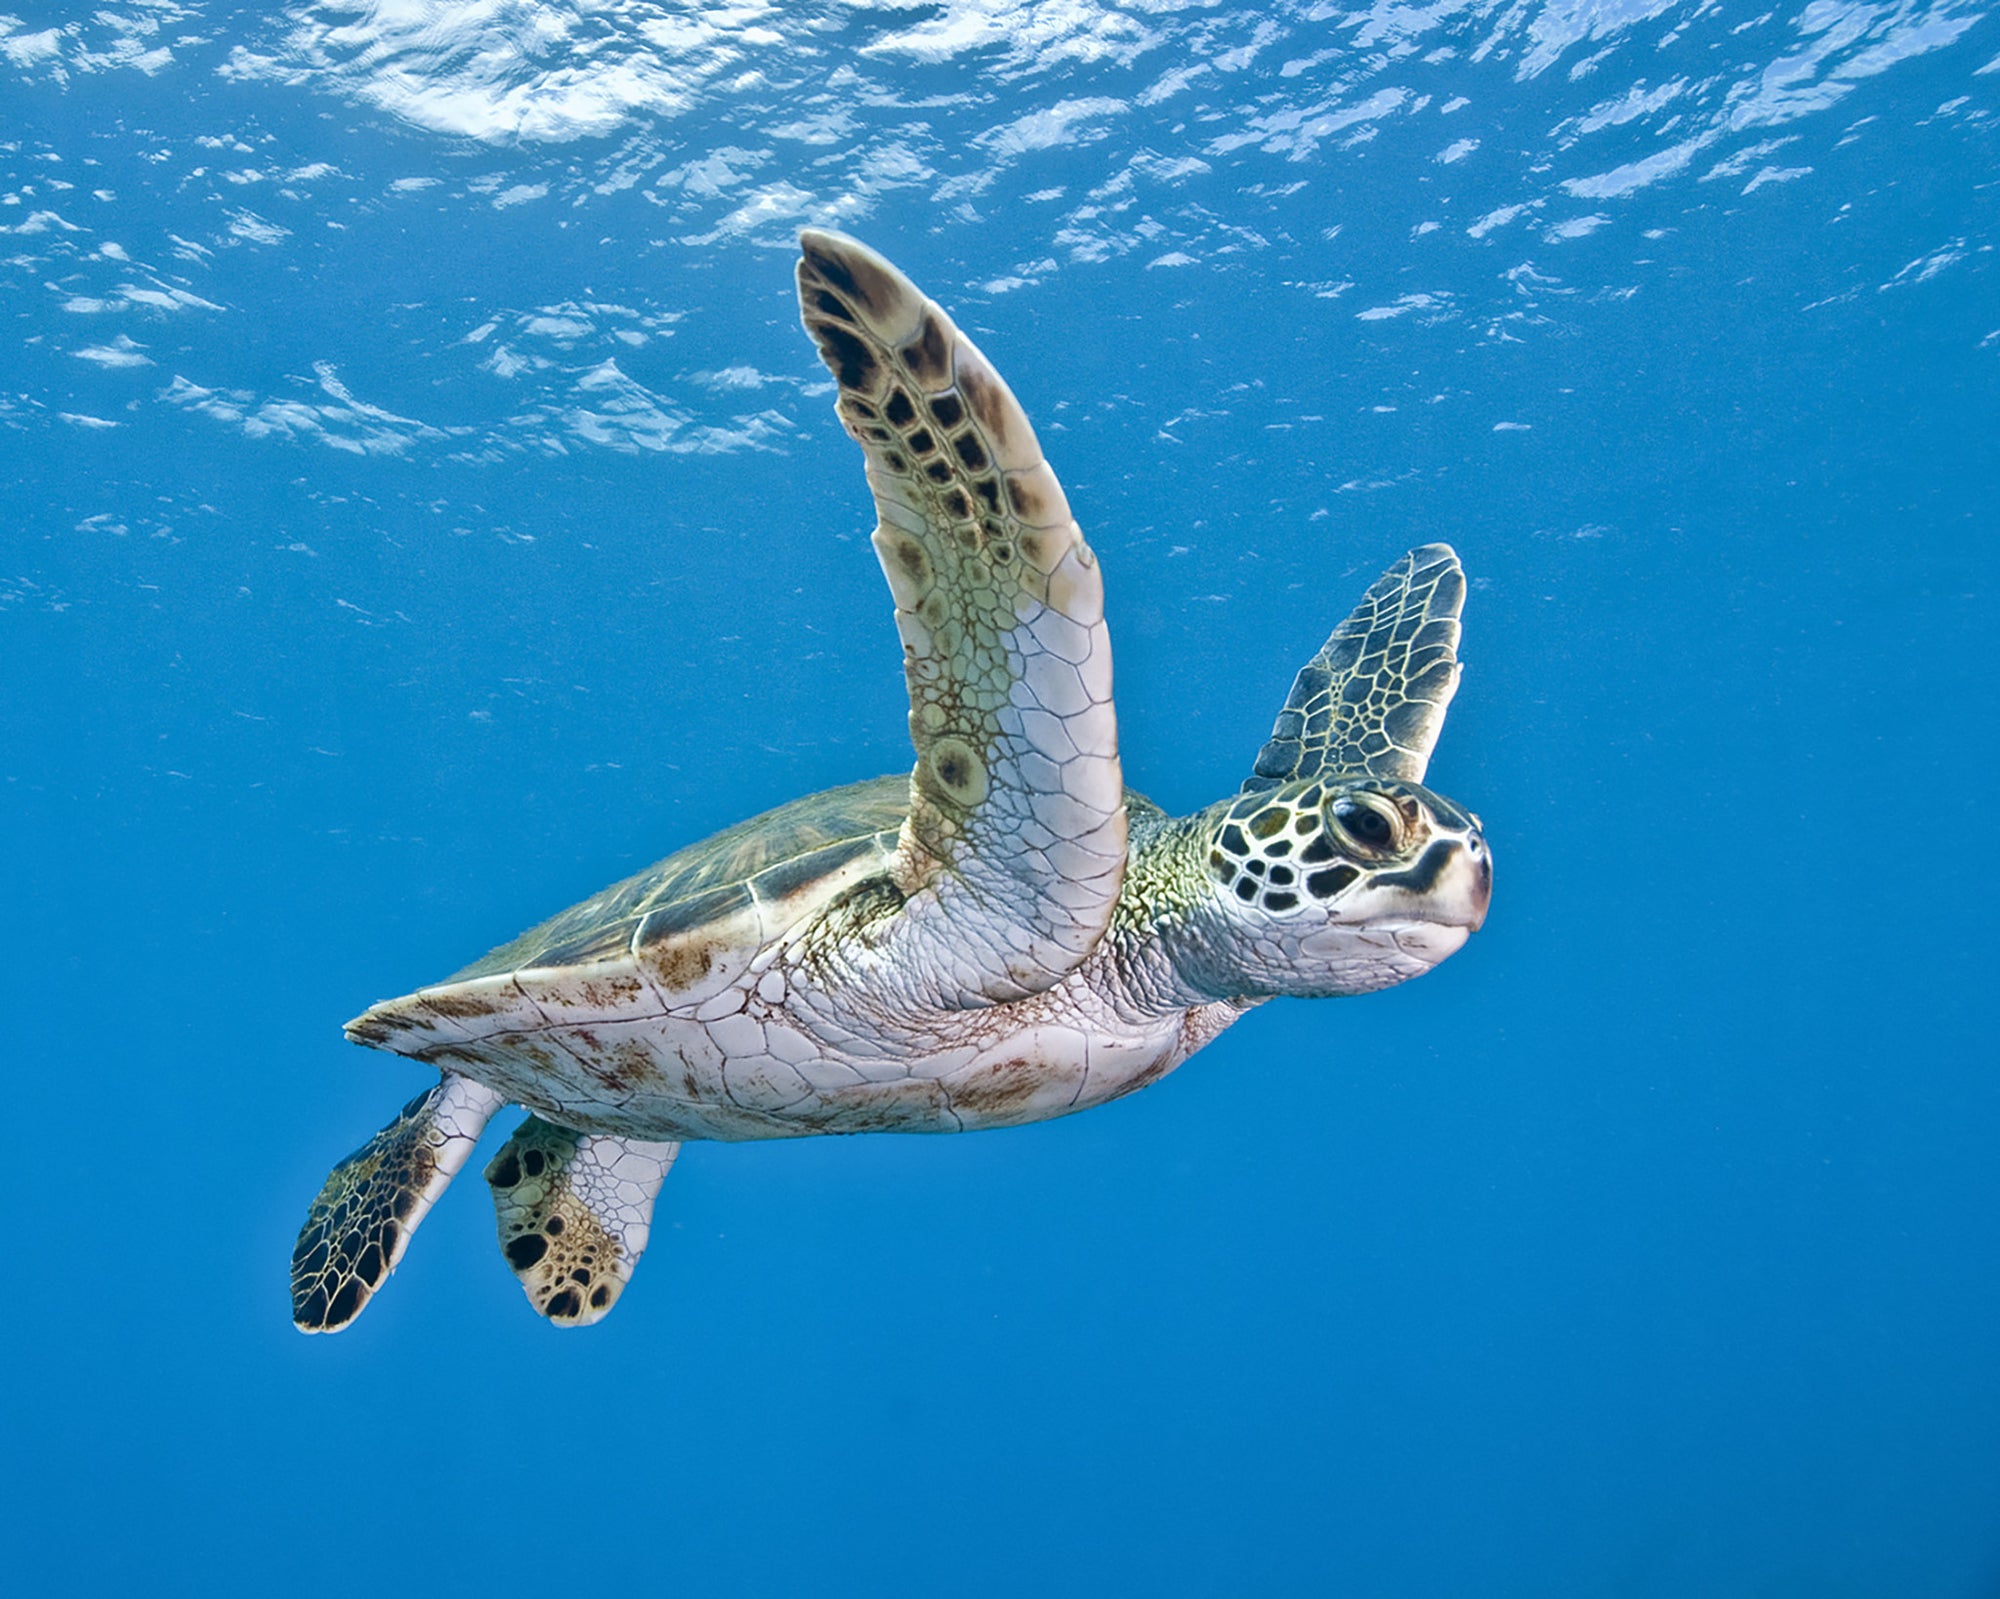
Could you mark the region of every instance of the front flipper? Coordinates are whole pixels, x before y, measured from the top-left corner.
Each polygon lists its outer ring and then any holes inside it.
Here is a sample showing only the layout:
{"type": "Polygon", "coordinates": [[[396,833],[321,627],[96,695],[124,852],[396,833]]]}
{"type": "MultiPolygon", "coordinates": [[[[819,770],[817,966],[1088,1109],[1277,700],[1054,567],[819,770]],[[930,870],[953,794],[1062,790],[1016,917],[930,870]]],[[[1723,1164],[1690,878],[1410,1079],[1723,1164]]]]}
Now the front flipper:
{"type": "Polygon", "coordinates": [[[1460,676],[1456,654],[1466,582],[1456,554],[1447,544],[1433,544],[1410,551],[1373,585],[1364,598],[1301,671],[1243,790],[1251,793],[1324,773],[1366,774],[1382,778],[1421,782],[1460,676]]]}
{"type": "Polygon", "coordinates": [[[463,1165],[489,1119],[505,1101],[501,1095],[467,1078],[447,1072],[436,1087],[410,1101],[392,1123],[334,1168],[310,1210],[295,1247],[291,1267],[293,1319],[302,1332],[336,1332],[354,1320],[396,1266],[419,1223],[463,1165]]]}
{"type": "Polygon", "coordinates": [[[586,1326],[603,1318],[615,1304],[647,1244],[654,1201],[680,1147],[679,1143],[577,1133],[530,1115],[486,1169],[495,1202],[502,1250],[538,1314],[561,1326],[586,1326]]]}
{"type": "Polygon", "coordinates": [[[880,522],[873,541],[893,593],[911,703],[910,729],[918,758],[895,873],[908,902],[884,935],[901,974],[922,974],[938,1003],[966,1007],[1044,991],[1077,967],[1107,929],[1122,883],[1127,838],[1100,571],[1018,401],[974,345],[888,261],[849,238],[807,230],[797,274],[802,317],[839,385],[838,415],[862,448],[880,522]]]}

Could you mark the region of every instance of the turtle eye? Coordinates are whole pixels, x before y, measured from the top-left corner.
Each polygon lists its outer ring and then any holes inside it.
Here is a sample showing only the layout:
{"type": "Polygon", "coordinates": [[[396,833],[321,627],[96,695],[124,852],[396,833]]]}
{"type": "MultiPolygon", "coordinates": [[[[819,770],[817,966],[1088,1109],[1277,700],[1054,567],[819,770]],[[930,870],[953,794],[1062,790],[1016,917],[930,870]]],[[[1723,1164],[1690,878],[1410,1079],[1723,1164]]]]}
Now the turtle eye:
{"type": "Polygon", "coordinates": [[[1380,854],[1393,853],[1400,844],[1400,827],[1390,812],[1356,796],[1342,796],[1331,807],[1333,821],[1340,832],[1366,852],[1380,854]]]}

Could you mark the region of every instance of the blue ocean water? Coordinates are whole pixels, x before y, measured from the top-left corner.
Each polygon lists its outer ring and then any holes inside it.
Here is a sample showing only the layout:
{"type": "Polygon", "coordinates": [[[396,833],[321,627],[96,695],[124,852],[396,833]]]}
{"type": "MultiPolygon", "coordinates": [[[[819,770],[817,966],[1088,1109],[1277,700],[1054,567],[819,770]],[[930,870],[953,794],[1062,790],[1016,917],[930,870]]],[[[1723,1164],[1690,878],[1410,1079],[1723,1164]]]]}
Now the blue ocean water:
{"type": "Polygon", "coordinates": [[[1992,1034],[1995,506],[2000,500],[2000,19],[1954,0],[1752,6],[1648,0],[1226,5],[1191,0],[349,1],[287,7],[114,0],[0,15],[0,854],[16,1289],[0,1328],[0,1521],[19,1592],[492,1592],[505,1584],[698,1594],[1981,1595],[2000,1592],[2000,1083],[1992,1034]],[[500,1258],[475,1164],[354,1330],[305,1340],[288,1325],[284,1264],[323,1173],[425,1083],[419,1067],[343,1044],[338,1025],[674,847],[791,795],[907,766],[903,696],[864,485],[791,296],[800,225],[842,227],[896,259],[978,339],[1024,401],[1106,571],[1128,780],[1182,810],[1238,784],[1297,668],[1378,571],[1410,544],[1448,538],[1470,570],[1464,677],[1430,780],[1484,816],[1500,868],[1487,928],[1430,978],[1369,999],[1268,1005],[1159,1087],[1089,1115],[1004,1134],[688,1148],[631,1291],[599,1328],[558,1333],[531,1315],[500,1258]]]}

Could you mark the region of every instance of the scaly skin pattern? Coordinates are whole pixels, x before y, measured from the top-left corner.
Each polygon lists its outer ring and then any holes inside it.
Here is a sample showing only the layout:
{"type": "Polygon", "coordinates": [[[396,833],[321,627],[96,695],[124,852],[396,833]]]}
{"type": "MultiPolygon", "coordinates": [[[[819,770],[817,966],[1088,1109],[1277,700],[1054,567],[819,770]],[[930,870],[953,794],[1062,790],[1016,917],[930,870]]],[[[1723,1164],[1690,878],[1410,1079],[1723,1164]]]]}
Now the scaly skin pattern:
{"type": "Polygon", "coordinates": [[[505,1100],[490,1087],[448,1072],[437,1086],[411,1100],[386,1128],[334,1168],[312,1206],[297,1241],[291,1264],[294,1323],[309,1332],[335,1331],[353,1321],[396,1266],[421,1220],[467,1159],[488,1121],[505,1100]]]}
{"type": "Polygon", "coordinates": [[[1358,805],[1338,783],[1316,779],[1219,803],[1191,818],[1174,819],[1130,794],[1134,854],[1111,926],[1080,968],[1051,989],[1013,1001],[970,1008],[942,1008],[883,952],[881,934],[898,913],[886,855],[758,909],[761,942],[749,945],[750,918],[642,948],[627,960],[482,977],[379,1005],[349,1028],[359,1038],[473,1077],[563,1126],[654,1141],[739,1140],[867,1131],[950,1132],[1024,1124],[1092,1107],[1158,1080],[1265,996],[1288,989],[1303,947],[1328,939],[1327,908],[1377,896],[1382,925],[1348,931],[1324,992],[1368,992],[1420,974],[1463,942],[1464,928],[1429,931],[1420,904],[1439,890],[1483,906],[1487,870],[1458,841],[1474,828],[1463,812],[1415,785],[1369,783],[1372,804],[1404,832],[1398,851],[1371,870],[1340,839],[1339,807],[1358,805]],[[712,937],[737,958],[692,949],[712,937]]]}
{"type": "MultiPolygon", "coordinates": [[[[1168,904],[1132,896],[1082,967],[1040,994],[970,1009],[938,1008],[874,946],[893,909],[893,887],[879,875],[852,892],[837,887],[720,981],[666,989],[659,973],[689,968],[678,948],[659,961],[522,972],[378,1007],[366,1020],[376,1028],[410,1019],[383,1044],[477,1079],[564,1126],[655,1141],[738,1140],[868,1131],[949,1132],[1023,1124],[1089,1108],[1155,1081],[1242,1014],[1248,1003],[1198,994],[1177,979],[1159,947],[1159,921],[1168,904]],[[602,1010],[596,1001],[634,974],[642,979],[639,1003],[602,1010]],[[460,1037],[441,1041],[431,1014],[436,999],[446,999],[460,1037]]],[[[1141,892],[1201,871],[1196,841],[1176,831],[1172,856],[1148,863],[1143,842],[1132,875],[1141,892]]],[[[1148,805],[1147,833],[1166,822],[1148,805]]]]}
{"type": "Polygon", "coordinates": [[[1421,784],[1457,680],[1463,570],[1447,545],[1424,545],[1391,567],[1303,669],[1241,793],[1177,819],[1122,786],[1101,573],[1021,407],[977,347],[894,267],[855,241],[808,230],[797,273],[801,317],[835,379],[840,421],[862,449],[909,693],[914,770],[781,806],[604,890],[433,987],[375,1006],[347,1026],[351,1039],[432,1063],[444,1080],[334,1172],[301,1233],[293,1274],[295,1317],[309,1331],[344,1326],[367,1302],[497,1106],[512,1101],[534,1112],[489,1167],[503,1251],[537,1311],[558,1326],[585,1325],[609,1312],[646,1244],[655,1196],[682,1143],[870,1132],[952,1132],[1019,1125],[1087,1109],[1157,1081],[1265,998],[1366,993],[1424,973],[1454,952],[1485,917],[1492,869],[1478,820],[1421,784]]]}
{"type": "Polygon", "coordinates": [[[589,1325],[609,1313],[648,1244],[653,1204],[678,1152],[678,1145],[582,1133],[529,1116],[488,1166],[485,1174],[494,1197],[501,1248],[537,1313],[560,1325],[589,1325]]]}
{"type": "Polygon", "coordinates": [[[1465,582],[1457,557],[1447,545],[1428,545],[1411,551],[1387,571],[1299,674],[1244,789],[1263,790],[1300,775],[1324,771],[1366,771],[1378,777],[1422,779],[1460,675],[1457,653],[1465,582]]]}
{"type": "Polygon", "coordinates": [[[1077,969],[1099,942],[1117,902],[1126,856],[1126,831],[1101,572],[1020,404],[976,346],[896,269],[855,242],[808,230],[797,271],[801,315],[839,385],[838,415],[862,450],[879,524],[872,539],[893,596],[910,700],[909,731],[918,757],[893,873],[904,898],[893,924],[876,929],[889,965],[944,1006],[1010,1000],[1047,989],[1077,969]]]}

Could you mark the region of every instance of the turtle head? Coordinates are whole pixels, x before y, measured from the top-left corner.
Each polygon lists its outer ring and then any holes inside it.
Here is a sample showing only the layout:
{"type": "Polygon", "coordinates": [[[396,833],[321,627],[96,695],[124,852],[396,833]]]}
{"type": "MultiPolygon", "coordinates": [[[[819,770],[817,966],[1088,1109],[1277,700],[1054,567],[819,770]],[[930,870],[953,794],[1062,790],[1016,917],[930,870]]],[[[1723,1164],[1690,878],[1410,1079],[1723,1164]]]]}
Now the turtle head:
{"type": "Polygon", "coordinates": [[[1215,995],[1344,995],[1384,988],[1424,973],[1458,950],[1486,918],[1492,862],[1477,818],[1422,785],[1459,677],[1460,616],[1467,583],[1450,546],[1432,544],[1410,551],[1387,570],[1299,673],[1240,794],[1205,812],[1204,904],[1187,926],[1199,934],[1175,957],[1185,976],[1215,995]]]}
{"type": "Polygon", "coordinates": [[[1175,954],[1177,963],[1202,989],[1219,995],[1327,997],[1375,991],[1423,974],[1457,951],[1485,919],[1491,891],[1491,855],[1476,817],[1414,781],[1335,773],[1243,794],[1206,812],[1206,904],[1189,925],[1195,936],[1175,954]]]}

